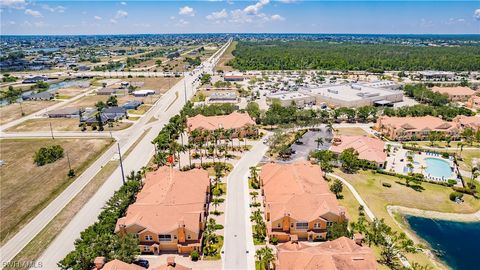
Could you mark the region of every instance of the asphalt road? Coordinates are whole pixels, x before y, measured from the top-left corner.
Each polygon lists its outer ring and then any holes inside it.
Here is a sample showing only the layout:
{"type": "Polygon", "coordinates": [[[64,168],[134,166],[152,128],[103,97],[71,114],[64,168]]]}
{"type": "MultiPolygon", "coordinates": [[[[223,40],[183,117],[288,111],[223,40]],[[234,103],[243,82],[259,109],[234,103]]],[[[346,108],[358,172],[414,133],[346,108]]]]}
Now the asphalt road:
{"type": "MultiPolygon", "coordinates": [[[[146,165],[154,153],[154,148],[151,142],[170,118],[179,112],[185,103],[184,88],[184,80],[185,80],[187,100],[192,97],[198,85],[193,85],[194,80],[204,71],[208,72],[212,70],[224,50],[228,47],[228,43],[208,60],[204,62],[201,70],[192,75],[188,75],[172,87],[151,109],[145,116],[138,120],[136,124],[121,132],[117,132],[116,136],[123,152],[133,145],[140,136],[150,127],[151,128],[144,137],[124,160],[124,167],[126,174],[132,170],[139,170],[142,166],[146,165]],[[158,120],[154,122],[147,123],[154,115],[158,120]]],[[[14,257],[18,253],[80,192],[107,162],[118,156],[116,145],[110,148],[56,198],[4,245],[0,249],[0,253],[2,264],[11,261],[14,257]]],[[[97,217],[105,203],[122,184],[120,170],[118,167],[97,192],[84,206],[49,246],[38,261],[42,261],[44,269],[58,269],[56,263],[74,248],[74,241],[80,236],[80,232],[96,221],[97,217]]]]}
{"type": "Polygon", "coordinates": [[[252,149],[241,158],[229,175],[227,181],[226,216],[224,243],[222,251],[223,262],[222,265],[223,269],[227,270],[240,269],[238,270],[255,269],[255,248],[253,242],[250,218],[249,195],[248,182],[249,168],[258,164],[268,149],[267,145],[263,144],[263,138],[254,144],[252,149]]]}

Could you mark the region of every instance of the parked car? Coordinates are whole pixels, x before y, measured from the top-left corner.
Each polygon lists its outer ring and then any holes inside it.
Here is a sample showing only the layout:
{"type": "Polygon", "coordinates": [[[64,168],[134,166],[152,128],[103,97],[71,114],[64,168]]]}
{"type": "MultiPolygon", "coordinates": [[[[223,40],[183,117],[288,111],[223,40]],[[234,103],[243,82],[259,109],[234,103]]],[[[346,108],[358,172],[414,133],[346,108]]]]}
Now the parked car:
{"type": "Polygon", "coordinates": [[[133,262],[133,263],[147,269],[149,268],[149,261],[145,259],[140,259],[133,262]]]}

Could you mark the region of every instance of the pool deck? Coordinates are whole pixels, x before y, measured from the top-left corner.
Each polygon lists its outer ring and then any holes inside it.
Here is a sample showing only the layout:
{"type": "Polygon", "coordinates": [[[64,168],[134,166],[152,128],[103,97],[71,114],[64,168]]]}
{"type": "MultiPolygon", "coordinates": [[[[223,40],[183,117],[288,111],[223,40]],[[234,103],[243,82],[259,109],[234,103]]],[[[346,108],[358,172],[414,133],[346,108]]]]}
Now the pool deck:
{"type": "MultiPolygon", "coordinates": [[[[413,173],[420,173],[424,175],[426,179],[435,181],[446,182],[450,179],[457,180],[457,185],[461,183],[456,173],[457,169],[455,165],[451,159],[444,159],[441,155],[427,152],[421,152],[415,151],[413,160],[413,173]],[[445,161],[449,164],[450,168],[454,168],[454,169],[450,177],[446,178],[435,177],[428,174],[426,170],[421,167],[427,167],[426,158],[437,158],[441,160],[445,161]]],[[[387,158],[387,162],[386,171],[390,171],[406,175],[409,173],[403,170],[407,167],[408,162],[407,155],[412,151],[397,147],[392,147],[390,154],[387,158]]]]}

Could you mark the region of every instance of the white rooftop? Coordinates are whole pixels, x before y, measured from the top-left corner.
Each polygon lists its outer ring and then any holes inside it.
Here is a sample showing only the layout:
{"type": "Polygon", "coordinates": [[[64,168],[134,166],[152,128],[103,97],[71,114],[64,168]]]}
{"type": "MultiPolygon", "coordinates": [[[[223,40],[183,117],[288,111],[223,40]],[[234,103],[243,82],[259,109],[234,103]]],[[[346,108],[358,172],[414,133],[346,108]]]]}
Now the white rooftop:
{"type": "Polygon", "coordinates": [[[358,84],[340,84],[338,85],[330,85],[321,87],[309,88],[302,88],[301,91],[306,94],[323,96],[328,98],[341,100],[346,101],[354,101],[366,99],[391,95],[395,93],[395,92],[384,89],[371,87],[358,84]]]}
{"type": "Polygon", "coordinates": [[[284,92],[278,92],[267,95],[268,98],[270,98],[282,100],[289,100],[301,98],[305,98],[309,97],[308,95],[298,92],[288,92],[282,91],[284,92]]]}

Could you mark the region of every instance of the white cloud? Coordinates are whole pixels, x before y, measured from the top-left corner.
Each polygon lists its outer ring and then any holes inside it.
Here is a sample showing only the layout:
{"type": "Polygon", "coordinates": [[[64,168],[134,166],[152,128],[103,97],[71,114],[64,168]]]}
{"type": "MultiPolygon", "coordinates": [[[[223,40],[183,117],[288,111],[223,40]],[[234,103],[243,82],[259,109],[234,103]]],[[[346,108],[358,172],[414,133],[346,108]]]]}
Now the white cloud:
{"type": "Polygon", "coordinates": [[[285,18],[278,14],[275,14],[273,15],[269,18],[273,21],[284,21],[285,19],[285,18]]]}
{"type": "Polygon", "coordinates": [[[172,20],[175,20],[175,16],[170,16],[171,21],[172,20]]]}
{"type": "Polygon", "coordinates": [[[480,20],[480,9],[476,9],[474,12],[474,17],[476,20],[480,20]]]}
{"type": "Polygon", "coordinates": [[[50,7],[51,6],[44,4],[46,5],[42,5],[42,8],[51,12],[55,12],[62,13],[66,10],[66,8],[62,6],[50,7]]]}
{"type": "Polygon", "coordinates": [[[111,22],[109,23],[116,24],[118,21],[114,19],[110,19],[109,21],[111,22]]]}
{"type": "Polygon", "coordinates": [[[460,24],[465,22],[465,19],[461,18],[455,19],[457,18],[449,18],[449,19],[446,23],[447,25],[460,24]]]}
{"type": "Polygon", "coordinates": [[[278,0],[281,2],[287,4],[298,2],[300,0],[278,0]]]}
{"type": "Polygon", "coordinates": [[[187,21],[183,19],[179,19],[177,23],[175,24],[178,26],[185,26],[189,24],[189,21],[187,21]]]}
{"type": "Polygon", "coordinates": [[[248,14],[256,14],[261,10],[263,6],[267,5],[269,2],[269,0],[261,0],[256,3],[257,4],[251,5],[250,5],[244,8],[244,12],[246,12],[248,14]]]}
{"type": "Polygon", "coordinates": [[[94,19],[97,20],[102,20],[102,17],[98,16],[94,16],[94,19]]]}
{"type": "Polygon", "coordinates": [[[9,21],[10,26],[11,25],[15,25],[17,23],[14,21],[9,21]]]}
{"type": "Polygon", "coordinates": [[[31,16],[36,18],[40,18],[44,16],[38,11],[29,9],[26,9],[24,13],[31,16]]]}
{"type": "Polygon", "coordinates": [[[190,16],[194,16],[195,14],[195,13],[194,9],[188,6],[184,6],[179,9],[179,13],[177,14],[181,15],[190,16]]]}
{"type": "Polygon", "coordinates": [[[213,12],[205,17],[207,18],[205,19],[212,20],[216,20],[223,19],[228,17],[228,13],[227,13],[226,9],[222,9],[222,10],[217,12],[213,12]]]}
{"type": "Polygon", "coordinates": [[[24,9],[26,4],[25,0],[0,0],[0,8],[9,8],[20,9],[24,9]]]}
{"type": "Polygon", "coordinates": [[[147,28],[151,27],[151,24],[147,23],[135,23],[137,24],[133,24],[133,26],[138,27],[147,28]]]}
{"type": "Polygon", "coordinates": [[[127,5],[127,3],[125,2],[120,2],[121,5],[127,5]]]}
{"type": "Polygon", "coordinates": [[[123,10],[118,10],[114,18],[116,20],[127,17],[128,16],[128,12],[127,12],[123,10]]]}

